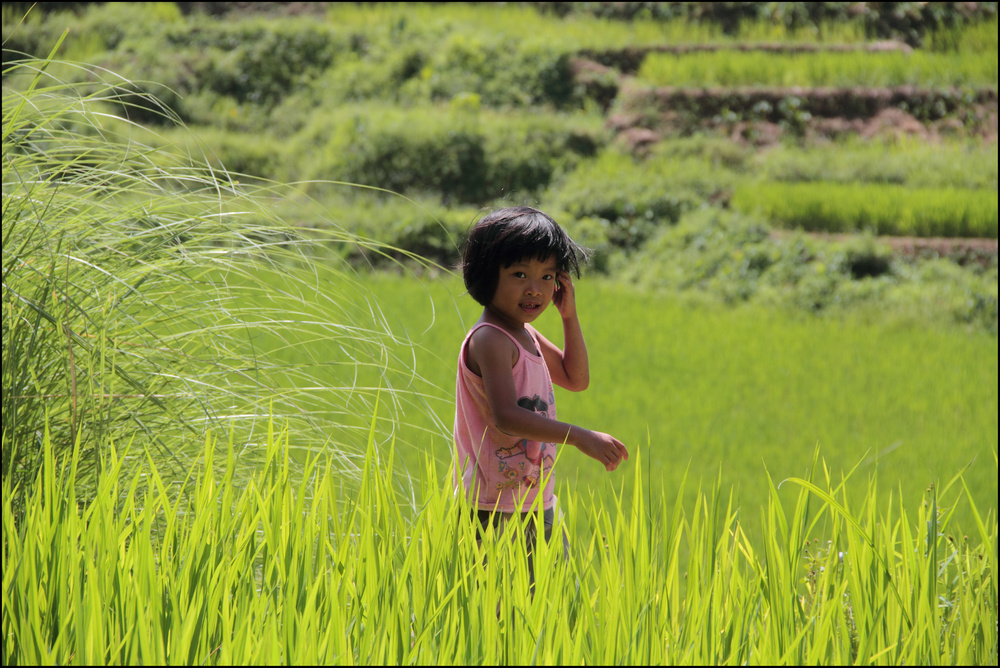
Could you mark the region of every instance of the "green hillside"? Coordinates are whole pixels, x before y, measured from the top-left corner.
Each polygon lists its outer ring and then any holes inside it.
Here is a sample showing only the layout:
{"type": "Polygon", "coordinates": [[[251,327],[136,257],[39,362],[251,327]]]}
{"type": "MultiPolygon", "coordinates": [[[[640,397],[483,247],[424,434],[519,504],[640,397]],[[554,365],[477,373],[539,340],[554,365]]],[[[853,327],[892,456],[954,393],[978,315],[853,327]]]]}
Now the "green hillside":
{"type": "MultiPolygon", "coordinates": [[[[546,209],[596,253],[591,269],[615,277],[657,275],[667,267],[705,265],[704,251],[674,241],[682,227],[712,238],[711,255],[735,263],[749,254],[759,258],[746,276],[708,274],[686,280],[639,280],[643,287],[659,286],[722,302],[774,300],[773,284],[788,306],[820,311],[848,302],[996,330],[997,50],[996,4],[911,3],[859,12],[849,3],[475,3],[252,3],[72,3],[70,8],[7,3],[4,8],[5,64],[23,53],[45,57],[66,30],[58,57],[102,67],[123,77],[124,90],[153,94],[164,107],[121,93],[116,111],[137,122],[128,135],[151,146],[171,146],[237,174],[241,180],[303,184],[278,204],[282,218],[305,229],[348,231],[400,250],[384,256],[336,244],[330,247],[364,267],[415,252],[447,267],[455,266],[458,242],[477,211],[508,202],[528,203],[546,209]],[[794,236],[806,252],[791,251],[784,230],[861,235],[861,242],[794,236]],[[822,265],[830,297],[815,298],[805,278],[822,265]],[[911,295],[944,292],[959,296],[917,304],[911,295]],[[721,221],[735,232],[713,236],[709,221],[721,221]],[[919,241],[971,237],[982,241],[919,241]],[[933,276],[949,275],[949,288],[933,276]]],[[[59,81],[84,82],[96,76],[66,64],[48,69],[59,81]]],[[[27,84],[4,77],[8,90],[27,84]]]]}

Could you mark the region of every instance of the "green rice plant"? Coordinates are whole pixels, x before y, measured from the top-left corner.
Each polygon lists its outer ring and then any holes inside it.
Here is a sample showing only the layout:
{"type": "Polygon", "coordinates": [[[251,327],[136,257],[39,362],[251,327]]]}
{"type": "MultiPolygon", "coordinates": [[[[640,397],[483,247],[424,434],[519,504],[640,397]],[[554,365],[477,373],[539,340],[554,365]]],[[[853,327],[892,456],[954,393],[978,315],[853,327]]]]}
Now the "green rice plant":
{"type": "Polygon", "coordinates": [[[746,508],[716,480],[691,507],[668,499],[644,485],[643,451],[636,451],[629,479],[634,495],[603,502],[559,489],[569,526],[581,514],[588,530],[571,536],[571,553],[565,558],[559,541],[539,542],[534,555],[535,585],[529,585],[522,522],[516,517],[500,538],[489,528],[478,545],[468,502],[452,490],[453,479],[428,462],[418,513],[410,518],[384,473],[394,458],[392,447],[380,451],[371,433],[358,492],[345,494],[330,453],[309,460],[300,478],[287,463],[292,434],[269,429],[265,464],[242,484],[236,481],[237,449],[208,436],[181,498],[172,497],[153,456],[109,441],[100,453],[111,475],[101,477],[99,493],[81,503],[73,482],[82,450],[59,462],[50,439],[23,515],[13,510],[11,480],[3,479],[3,661],[12,664],[307,664],[591,665],[848,664],[994,664],[997,644],[996,516],[971,509],[976,521],[970,528],[954,525],[954,508],[971,500],[960,475],[929,490],[922,500],[896,498],[877,505],[871,484],[857,506],[847,499],[847,478],[835,483],[817,455],[806,475],[773,483],[764,507],[746,508]],[[759,511],[764,548],[754,549],[741,516],[759,511]]]}
{"type": "Polygon", "coordinates": [[[798,86],[812,87],[881,86],[915,85],[929,87],[968,86],[997,86],[997,53],[984,52],[949,54],[921,52],[906,53],[898,52],[869,53],[859,52],[828,52],[804,54],[783,54],[755,52],[716,51],[681,55],[654,53],[647,55],[637,74],[637,79],[648,85],[677,87],[798,86]]]}
{"type": "MultiPolygon", "coordinates": [[[[907,497],[920,496],[922,477],[943,477],[975,460],[964,476],[980,509],[995,507],[996,480],[982,463],[997,446],[997,358],[995,305],[987,323],[971,318],[976,302],[996,303],[996,268],[979,277],[946,259],[927,264],[917,275],[893,261],[887,275],[853,279],[850,268],[853,252],[879,259],[879,242],[863,238],[849,244],[824,243],[801,233],[769,242],[767,225],[735,214],[723,217],[709,210],[704,216],[686,216],[608,277],[587,274],[578,285],[579,310],[591,355],[592,388],[584,393],[555,393],[560,419],[598,422],[630,447],[653,442],[643,456],[653,496],[664,490],[671,499],[687,468],[693,476],[709,475],[723,462],[723,487],[738,486],[743,505],[754,508],[767,502],[767,482],[751,474],[763,461],[778,480],[808,468],[813,446],[819,445],[834,476],[865,458],[864,475],[879,468],[879,504],[899,487],[907,497]]],[[[460,277],[428,274],[418,280],[386,271],[371,274],[367,280],[395,331],[416,341],[412,366],[427,383],[422,411],[410,412],[396,433],[399,468],[417,477],[428,454],[444,467],[453,454],[454,389],[457,348],[483,309],[467,296],[460,277]]],[[[629,486],[571,448],[556,467],[557,483],[609,499],[613,490],[630,500],[629,486]]],[[[558,346],[562,327],[555,312],[543,315],[535,325],[558,346]]],[[[743,529],[758,537],[757,517],[743,513],[743,529]]],[[[694,486],[689,484],[685,507],[695,504],[694,486]]],[[[969,524],[962,507],[958,519],[969,524]]]]}
{"type": "Polygon", "coordinates": [[[408,3],[380,3],[376,6],[360,6],[345,4],[330,5],[328,16],[334,22],[368,34],[391,31],[398,36],[422,30],[437,30],[436,36],[447,30],[478,37],[505,38],[513,37],[555,45],[564,50],[646,46],[664,44],[710,42],[724,44],[750,40],[790,42],[859,43],[867,40],[863,27],[857,23],[838,22],[792,27],[764,20],[743,22],[728,32],[721,24],[682,17],[662,21],[648,14],[641,14],[632,20],[618,20],[573,8],[563,16],[538,11],[530,6],[509,5],[497,6],[457,2],[442,6],[408,3]]]}
{"type": "Polygon", "coordinates": [[[825,232],[851,232],[868,230],[876,234],[922,236],[998,238],[998,213],[996,192],[991,190],[969,190],[949,188],[909,188],[897,185],[849,183],[771,183],[743,183],[736,187],[732,199],[732,207],[747,213],[757,212],[775,224],[783,227],[825,232]]]}
{"type": "Polygon", "coordinates": [[[953,51],[971,53],[996,52],[998,48],[998,19],[995,14],[991,19],[955,26],[943,26],[927,34],[926,49],[933,51],[953,51]]]}
{"type": "MultiPolygon", "coordinates": [[[[113,74],[68,62],[59,66],[82,68],[96,83],[70,84],[48,76],[52,60],[15,62],[4,68],[3,107],[3,476],[20,495],[26,493],[41,463],[44,425],[59,458],[79,444],[81,489],[94,487],[103,461],[99,450],[109,439],[125,442],[136,436],[178,475],[187,469],[188,453],[175,447],[177,437],[202,434],[209,426],[231,428],[240,445],[239,467],[247,471],[258,463],[262,411],[298,425],[304,447],[333,448],[348,478],[356,470],[368,419],[380,383],[365,388],[355,382],[358,365],[382,370],[398,363],[396,353],[406,350],[388,332],[373,301],[348,266],[333,262],[319,270],[311,261],[308,240],[273,214],[271,202],[280,195],[275,188],[241,186],[235,174],[212,168],[206,158],[142,142],[147,133],[114,112],[135,91],[113,74]],[[283,347],[298,347],[307,357],[296,365],[277,364],[272,354],[283,347]],[[319,357],[309,355],[317,340],[336,346],[319,357]],[[317,382],[316,368],[325,368],[324,383],[317,382]],[[272,337],[266,349],[258,346],[263,337],[272,337]],[[16,79],[30,83],[8,87],[16,79]]],[[[351,235],[331,229],[327,235],[349,244],[351,235]]],[[[394,405],[396,395],[385,386],[383,403],[394,405]]],[[[155,99],[143,98],[145,108],[155,108],[155,99]]]]}
{"type": "Polygon", "coordinates": [[[991,145],[976,141],[944,141],[932,143],[916,139],[901,138],[881,141],[857,138],[824,145],[798,146],[783,144],[754,155],[750,162],[753,169],[762,179],[786,182],[823,182],[903,185],[912,188],[958,188],[972,190],[997,190],[998,174],[998,153],[991,145]]]}

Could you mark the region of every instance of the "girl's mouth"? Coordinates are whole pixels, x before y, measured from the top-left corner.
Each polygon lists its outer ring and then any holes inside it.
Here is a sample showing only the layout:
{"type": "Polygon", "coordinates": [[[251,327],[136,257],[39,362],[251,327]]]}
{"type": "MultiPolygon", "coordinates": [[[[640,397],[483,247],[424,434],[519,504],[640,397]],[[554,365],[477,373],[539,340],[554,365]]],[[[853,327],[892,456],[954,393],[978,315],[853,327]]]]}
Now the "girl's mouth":
{"type": "Polygon", "coordinates": [[[541,308],[541,304],[536,302],[525,302],[520,304],[520,307],[527,312],[532,313],[538,312],[541,308]]]}

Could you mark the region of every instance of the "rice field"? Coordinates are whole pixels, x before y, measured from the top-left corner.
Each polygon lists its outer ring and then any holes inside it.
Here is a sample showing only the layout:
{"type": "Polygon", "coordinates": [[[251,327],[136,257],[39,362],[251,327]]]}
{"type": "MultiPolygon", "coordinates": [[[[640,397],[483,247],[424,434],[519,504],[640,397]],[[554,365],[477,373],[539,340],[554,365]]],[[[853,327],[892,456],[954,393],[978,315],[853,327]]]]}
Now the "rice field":
{"type": "MultiPolygon", "coordinates": [[[[581,316],[591,361],[591,388],[580,394],[556,391],[560,419],[617,435],[630,448],[641,452],[647,486],[672,496],[687,476],[691,504],[698,486],[708,487],[718,477],[727,493],[730,487],[749,515],[742,518],[748,527],[756,526],[755,510],[767,501],[766,477],[805,476],[817,449],[835,475],[855,468],[864,476],[877,474],[880,501],[892,493],[915,500],[930,483],[948,479],[962,471],[979,508],[995,508],[996,477],[986,464],[997,450],[997,350],[990,334],[884,325],[851,318],[822,320],[758,308],[720,309],[694,306],[585,277],[578,285],[581,316]]],[[[412,406],[404,408],[395,436],[401,472],[421,471],[424,458],[430,456],[442,467],[450,462],[457,347],[480,310],[456,278],[421,279],[376,273],[364,282],[396,335],[414,340],[413,375],[389,377],[398,389],[414,389],[412,406]]],[[[588,500],[630,493],[629,485],[570,449],[556,470],[557,487],[588,500]]],[[[540,330],[556,342],[562,341],[557,317],[547,313],[539,321],[540,330]]],[[[963,525],[970,526],[973,518],[958,512],[963,525]]]]}
{"type": "MultiPolygon", "coordinates": [[[[27,87],[4,92],[4,326],[2,664],[666,664],[997,664],[997,349],[995,336],[977,329],[918,327],[847,315],[819,319],[760,307],[720,309],[587,276],[579,282],[580,310],[591,358],[591,390],[558,396],[560,418],[615,434],[630,447],[631,460],[612,475],[571,449],[563,448],[556,471],[561,520],[572,547],[567,559],[543,542],[533,556],[538,583],[530,587],[521,525],[477,543],[465,500],[454,494],[450,436],[457,347],[480,310],[448,272],[359,274],[274,216],[279,186],[249,186],[201,161],[190,143],[177,155],[143,142],[149,131],[108,112],[107,104],[153,104],[121,82],[56,83],[39,75],[49,62],[26,65],[27,87]]],[[[328,242],[389,250],[330,227],[328,242]]],[[[559,343],[558,318],[549,312],[538,326],[559,343]]]]}
{"type": "Polygon", "coordinates": [[[900,185],[850,183],[770,183],[741,183],[733,193],[733,206],[742,211],[759,213],[779,225],[811,231],[832,232],[851,232],[870,231],[877,235],[903,236],[996,238],[998,231],[998,208],[995,190],[967,190],[952,188],[910,188],[900,185]]]}
{"type": "Polygon", "coordinates": [[[109,443],[102,456],[107,472],[95,497],[81,504],[72,481],[81,451],[58,463],[48,442],[35,488],[21,514],[12,509],[9,478],[3,480],[3,660],[5,664],[382,665],[434,663],[452,665],[521,664],[911,664],[923,662],[990,665],[996,661],[996,517],[980,514],[961,478],[928,490],[921,500],[877,503],[871,488],[859,503],[851,503],[821,461],[814,461],[809,478],[767,479],[769,500],[759,510],[764,547],[756,548],[745,533],[739,508],[717,483],[690,507],[644,487],[640,455],[627,478],[637,492],[628,503],[616,498],[565,503],[568,522],[584,517],[592,531],[574,538],[568,559],[542,541],[533,555],[537,583],[531,589],[519,525],[502,540],[489,531],[479,547],[466,507],[432,463],[427,465],[418,514],[405,522],[398,498],[382,473],[393,452],[379,453],[370,437],[359,492],[345,495],[329,458],[312,459],[300,478],[290,473],[287,445],[295,435],[270,430],[264,467],[245,485],[234,484],[235,450],[210,436],[203,445],[203,465],[189,476],[186,495],[172,496],[152,460],[128,466],[129,448],[109,443]],[[965,504],[977,520],[971,537],[954,534],[950,521],[956,503],[965,504]]]}
{"type": "Polygon", "coordinates": [[[923,86],[997,86],[997,60],[987,52],[946,54],[921,52],[909,53],[897,52],[875,53],[852,52],[803,54],[781,54],[720,51],[693,55],[649,54],[636,76],[644,83],[659,86],[705,87],[774,86],[817,86],[821,87],[918,85],[923,86]]]}

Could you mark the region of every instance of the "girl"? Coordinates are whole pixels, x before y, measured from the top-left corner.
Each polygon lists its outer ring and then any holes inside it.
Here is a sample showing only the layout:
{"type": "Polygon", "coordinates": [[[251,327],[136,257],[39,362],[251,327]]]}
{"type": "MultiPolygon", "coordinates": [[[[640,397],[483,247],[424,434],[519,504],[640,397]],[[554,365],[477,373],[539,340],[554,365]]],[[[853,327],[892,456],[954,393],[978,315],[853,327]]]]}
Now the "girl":
{"type": "MultiPolygon", "coordinates": [[[[589,361],[577,313],[571,270],[579,276],[579,261],[587,255],[546,213],[525,206],[500,209],[483,217],[471,230],[462,253],[463,278],[469,293],[485,309],[461,346],[458,363],[454,433],[460,480],[484,528],[488,522],[499,528],[515,513],[526,513],[541,492],[546,541],[550,538],[556,501],[553,479],[548,473],[555,460],[557,444],[569,443],[613,472],[628,455],[625,445],[610,435],[557,421],[553,383],[571,391],[583,391],[589,384],[589,361]],[[561,350],[530,326],[553,303],[563,321],[565,349],[561,350]],[[547,479],[544,489],[539,489],[544,474],[547,479]]],[[[534,543],[534,528],[529,518],[529,553],[534,543]]]]}

